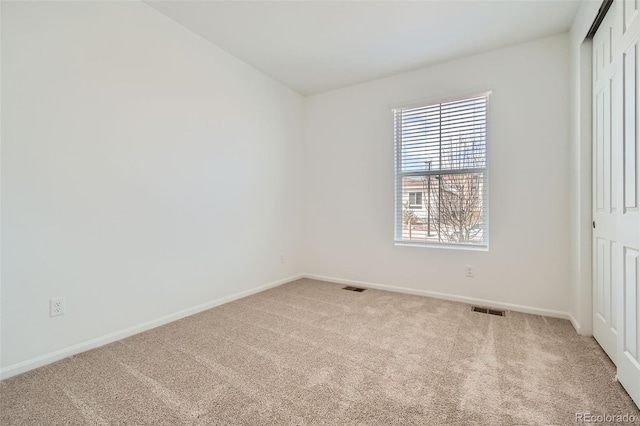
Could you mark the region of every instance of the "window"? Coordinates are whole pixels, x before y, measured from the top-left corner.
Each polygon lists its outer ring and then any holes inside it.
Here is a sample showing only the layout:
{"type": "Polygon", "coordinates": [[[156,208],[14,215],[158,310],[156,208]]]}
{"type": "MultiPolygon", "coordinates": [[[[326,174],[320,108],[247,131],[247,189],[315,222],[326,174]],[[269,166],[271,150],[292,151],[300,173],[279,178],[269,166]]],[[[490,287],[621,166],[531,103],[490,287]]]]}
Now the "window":
{"type": "Polygon", "coordinates": [[[487,93],[455,100],[394,109],[396,202],[395,243],[431,246],[446,246],[488,248],[488,227],[487,118],[487,93]]]}
{"type": "Polygon", "coordinates": [[[409,192],[409,208],[412,209],[417,209],[422,208],[422,192],[409,192]]]}

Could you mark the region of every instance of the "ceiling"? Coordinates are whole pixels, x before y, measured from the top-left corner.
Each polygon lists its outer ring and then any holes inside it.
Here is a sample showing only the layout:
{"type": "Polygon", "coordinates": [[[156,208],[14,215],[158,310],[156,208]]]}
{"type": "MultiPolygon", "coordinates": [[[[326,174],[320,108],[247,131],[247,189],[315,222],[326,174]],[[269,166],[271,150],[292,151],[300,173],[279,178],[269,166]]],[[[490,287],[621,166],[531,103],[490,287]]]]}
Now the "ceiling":
{"type": "Polygon", "coordinates": [[[339,1],[152,1],[147,4],[245,62],[304,95],[310,95],[383,77],[472,54],[568,31],[579,6],[579,0],[519,0],[339,1]]]}

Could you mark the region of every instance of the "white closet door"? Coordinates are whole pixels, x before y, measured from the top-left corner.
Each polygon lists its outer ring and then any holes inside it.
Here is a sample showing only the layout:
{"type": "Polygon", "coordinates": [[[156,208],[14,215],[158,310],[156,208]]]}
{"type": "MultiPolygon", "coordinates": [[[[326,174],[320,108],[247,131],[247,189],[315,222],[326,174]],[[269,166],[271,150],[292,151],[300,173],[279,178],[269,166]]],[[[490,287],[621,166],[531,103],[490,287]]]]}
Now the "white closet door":
{"type": "Polygon", "coordinates": [[[618,332],[617,293],[614,280],[617,246],[617,204],[616,183],[614,159],[621,132],[620,59],[615,49],[621,32],[615,1],[593,38],[593,191],[593,218],[594,222],[593,239],[593,332],[596,339],[612,360],[616,363],[618,332]]]}
{"type": "Polygon", "coordinates": [[[616,0],[612,5],[593,39],[593,220],[593,314],[594,336],[617,366],[618,379],[640,407],[640,194],[640,174],[638,168],[640,161],[640,152],[638,148],[639,108],[638,32],[640,21],[638,0],[616,0]]]}
{"type": "Polygon", "coordinates": [[[640,162],[640,150],[638,149],[639,113],[638,102],[639,78],[638,59],[638,32],[640,25],[638,2],[626,0],[618,3],[618,11],[616,15],[621,23],[621,34],[618,54],[620,58],[622,74],[622,111],[621,116],[622,134],[613,154],[612,165],[615,172],[615,183],[616,245],[613,275],[617,288],[619,333],[617,355],[618,378],[635,402],[640,407],[640,261],[640,173],[638,166],[640,162]]]}

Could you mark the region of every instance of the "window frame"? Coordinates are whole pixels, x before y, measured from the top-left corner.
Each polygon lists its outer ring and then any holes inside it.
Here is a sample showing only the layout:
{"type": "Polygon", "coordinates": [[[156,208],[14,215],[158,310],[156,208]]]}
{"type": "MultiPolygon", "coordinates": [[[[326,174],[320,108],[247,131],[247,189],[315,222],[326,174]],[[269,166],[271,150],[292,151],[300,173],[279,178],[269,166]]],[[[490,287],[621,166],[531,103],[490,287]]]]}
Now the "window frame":
{"type": "Polygon", "coordinates": [[[490,203],[489,179],[490,163],[489,147],[490,133],[490,96],[492,92],[487,90],[453,96],[437,98],[391,106],[392,117],[394,149],[394,246],[406,246],[478,251],[489,251],[490,221],[489,207],[490,203]],[[402,150],[402,126],[397,126],[397,111],[401,110],[434,106],[447,103],[472,99],[484,96],[486,105],[485,116],[485,164],[484,168],[413,171],[401,172],[402,150]],[[466,173],[482,173],[483,181],[483,243],[459,243],[444,241],[402,240],[403,227],[403,177],[412,176],[433,176],[459,174],[466,173]]]}

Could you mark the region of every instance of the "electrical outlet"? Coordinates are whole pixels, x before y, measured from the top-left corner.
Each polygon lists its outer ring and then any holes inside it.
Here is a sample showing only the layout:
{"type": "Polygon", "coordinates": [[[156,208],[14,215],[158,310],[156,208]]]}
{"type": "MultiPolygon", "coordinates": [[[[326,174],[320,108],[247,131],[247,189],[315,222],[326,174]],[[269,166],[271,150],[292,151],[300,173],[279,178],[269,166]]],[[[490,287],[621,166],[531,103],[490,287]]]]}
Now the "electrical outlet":
{"type": "Polygon", "coordinates": [[[50,305],[49,303],[50,313],[50,317],[53,317],[66,314],[65,313],[65,298],[63,297],[57,297],[59,298],[54,298],[50,299],[50,305]]]}
{"type": "Polygon", "coordinates": [[[281,254],[280,257],[280,263],[282,263],[282,264],[286,262],[286,260],[285,256],[281,254]]]}
{"type": "Polygon", "coordinates": [[[474,269],[473,265],[466,265],[465,268],[465,273],[466,277],[473,277],[474,275],[474,269]]]}

